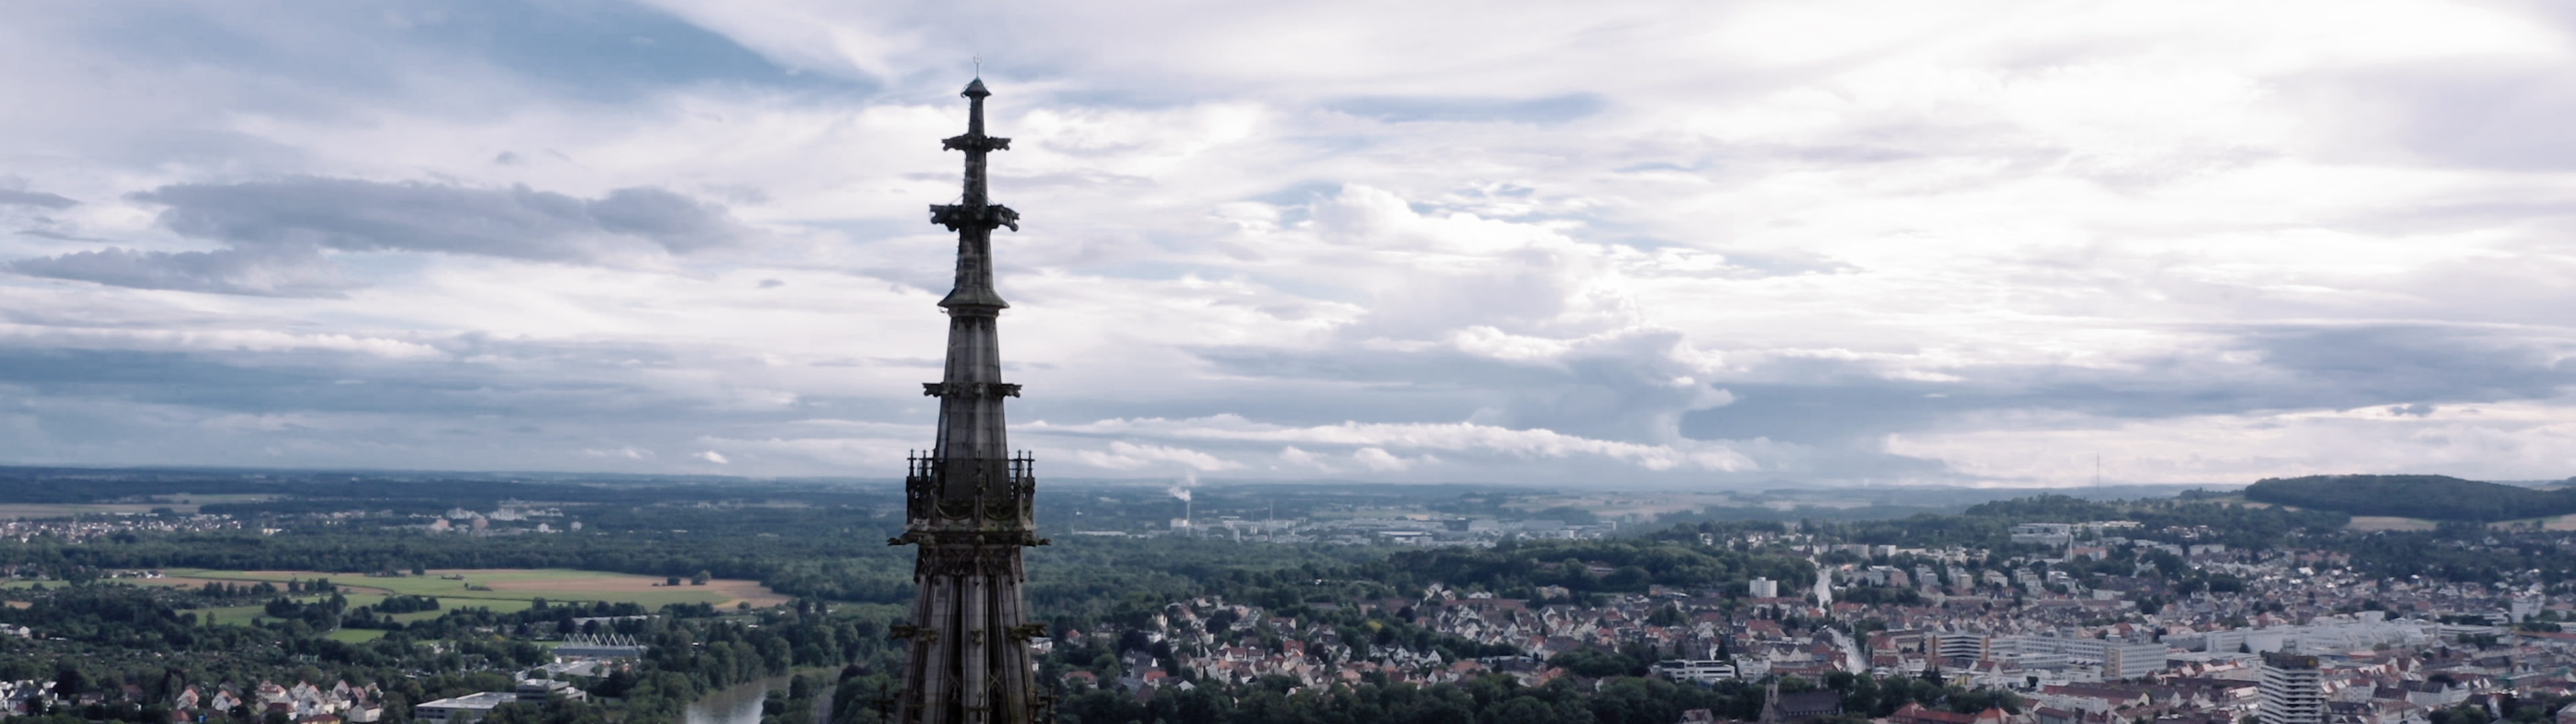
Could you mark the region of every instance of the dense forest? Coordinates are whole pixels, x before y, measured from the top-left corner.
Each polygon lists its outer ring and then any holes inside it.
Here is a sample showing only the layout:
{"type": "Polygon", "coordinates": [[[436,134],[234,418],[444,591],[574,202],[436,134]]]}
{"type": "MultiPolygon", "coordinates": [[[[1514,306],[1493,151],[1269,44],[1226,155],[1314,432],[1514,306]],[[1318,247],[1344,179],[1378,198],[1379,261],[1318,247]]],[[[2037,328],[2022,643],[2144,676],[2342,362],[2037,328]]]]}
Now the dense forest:
{"type": "Polygon", "coordinates": [[[2434,475],[2326,475],[2284,479],[2266,478],[2245,489],[2246,500],[2365,516],[2395,516],[2447,521],[2489,522],[2546,517],[2576,513],[2576,488],[2538,489],[2434,475]]]}
{"type": "Polygon", "coordinates": [[[2042,552],[2044,548],[2011,543],[2009,531],[2014,523],[2131,520],[2141,525],[2128,536],[2171,543],[2217,543],[2240,549],[2258,549],[2279,546],[2294,536],[2332,535],[2349,524],[2349,516],[2336,512],[2240,506],[2218,502],[2171,499],[2124,501],[2092,501],[2061,495],[2044,495],[1974,505],[1957,515],[1922,514],[1900,519],[1811,524],[1808,529],[1853,542],[1918,547],[1960,546],[2002,552],[2042,552]]]}
{"type": "Polygon", "coordinates": [[[1458,547],[1392,553],[1386,558],[1336,571],[1335,576],[1383,583],[1404,590],[1436,582],[1467,589],[1488,591],[1505,598],[1537,599],[1536,587],[1559,586],[1576,593],[1645,593],[1655,584],[1689,591],[1731,587],[1740,595],[1743,583],[1759,576],[1780,581],[1792,588],[1814,581],[1814,564],[1795,556],[1758,554],[1713,547],[1669,544],[1671,540],[1641,539],[1588,541],[1508,541],[1489,549],[1458,547]],[[1589,574],[1586,563],[1603,563],[1613,568],[1608,575],[1589,574]]]}

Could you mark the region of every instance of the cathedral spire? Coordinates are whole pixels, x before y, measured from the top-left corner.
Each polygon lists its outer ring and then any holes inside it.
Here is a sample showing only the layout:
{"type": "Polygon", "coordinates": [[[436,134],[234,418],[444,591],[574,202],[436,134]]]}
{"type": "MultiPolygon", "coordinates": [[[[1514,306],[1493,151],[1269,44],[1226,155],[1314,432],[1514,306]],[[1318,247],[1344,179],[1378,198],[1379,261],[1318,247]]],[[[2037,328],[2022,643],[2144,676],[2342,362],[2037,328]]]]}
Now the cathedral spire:
{"type": "Polygon", "coordinates": [[[1001,381],[997,321],[1006,304],[994,289],[990,236],[996,227],[1017,228],[1017,213],[989,201],[985,177],[988,153],[1009,148],[1009,139],[985,135],[984,99],[991,95],[978,77],[960,94],[970,100],[968,132],[943,140],[945,148],[965,152],[963,188],[959,204],[931,206],[932,221],[959,234],[953,290],[940,303],[950,321],[943,381],[924,384],[924,394],[941,398],[934,449],[911,457],[907,477],[907,527],[891,544],[918,544],[915,577],[918,590],[910,622],[895,632],[911,640],[902,691],[892,703],[898,724],[1036,724],[1046,703],[1038,694],[1029,643],[1043,628],[1026,622],[1021,547],[1045,543],[1034,535],[1032,459],[1008,451],[1003,400],[1019,395],[1020,386],[1001,381]]]}
{"type": "Polygon", "coordinates": [[[932,221],[960,234],[956,283],[950,294],[939,303],[942,307],[989,306],[1000,308],[1008,306],[993,289],[990,260],[990,231],[999,226],[1018,231],[1018,214],[1004,206],[989,203],[987,184],[987,155],[992,151],[1009,149],[1010,139],[985,135],[984,99],[991,94],[977,77],[960,95],[971,100],[967,133],[943,140],[944,149],[965,151],[963,188],[958,205],[932,205],[932,221]]]}

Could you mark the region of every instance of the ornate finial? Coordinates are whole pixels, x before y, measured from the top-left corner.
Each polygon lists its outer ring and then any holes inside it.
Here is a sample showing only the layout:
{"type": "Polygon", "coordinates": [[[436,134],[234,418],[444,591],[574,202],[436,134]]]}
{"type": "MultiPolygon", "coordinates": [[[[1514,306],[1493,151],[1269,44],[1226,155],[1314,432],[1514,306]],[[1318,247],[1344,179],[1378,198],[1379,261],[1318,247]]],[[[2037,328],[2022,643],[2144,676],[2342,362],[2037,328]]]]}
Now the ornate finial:
{"type": "Polygon", "coordinates": [[[960,94],[970,100],[967,133],[943,140],[943,148],[966,152],[960,204],[931,206],[932,221],[960,234],[959,258],[955,289],[939,303],[942,307],[987,306],[996,309],[1008,307],[992,289],[989,231],[1000,226],[1018,230],[1018,214],[1005,206],[988,202],[985,158],[990,151],[1008,150],[1010,139],[985,135],[984,101],[991,94],[978,77],[960,94]]]}

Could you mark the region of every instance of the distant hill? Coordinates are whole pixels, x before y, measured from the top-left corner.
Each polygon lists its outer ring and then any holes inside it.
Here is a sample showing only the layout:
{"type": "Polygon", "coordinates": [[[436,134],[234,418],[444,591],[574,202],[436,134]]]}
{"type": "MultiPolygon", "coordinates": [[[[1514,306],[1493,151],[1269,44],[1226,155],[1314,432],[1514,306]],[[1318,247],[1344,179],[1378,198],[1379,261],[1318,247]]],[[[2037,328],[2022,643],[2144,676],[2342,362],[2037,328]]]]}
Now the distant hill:
{"type": "Polygon", "coordinates": [[[2263,479],[2244,489],[2246,500],[2367,516],[2394,516],[2437,520],[2486,522],[2562,515],[2576,512],[2576,489],[2538,489],[2434,475],[2325,475],[2283,479],[2263,479]]]}

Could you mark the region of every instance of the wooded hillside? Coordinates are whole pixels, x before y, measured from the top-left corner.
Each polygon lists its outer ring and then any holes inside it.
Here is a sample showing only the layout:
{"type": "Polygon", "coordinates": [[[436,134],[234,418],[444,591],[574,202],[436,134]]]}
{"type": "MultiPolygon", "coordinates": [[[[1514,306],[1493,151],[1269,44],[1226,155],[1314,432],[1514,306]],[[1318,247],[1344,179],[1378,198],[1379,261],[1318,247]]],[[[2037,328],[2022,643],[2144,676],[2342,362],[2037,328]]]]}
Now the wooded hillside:
{"type": "Polygon", "coordinates": [[[2263,479],[2246,488],[2245,497],[2251,501],[2339,512],[2351,515],[2411,517],[2436,520],[2486,522],[2562,515],[2576,512],[2576,489],[2543,490],[2436,475],[2326,475],[2283,479],[2263,479]]]}

